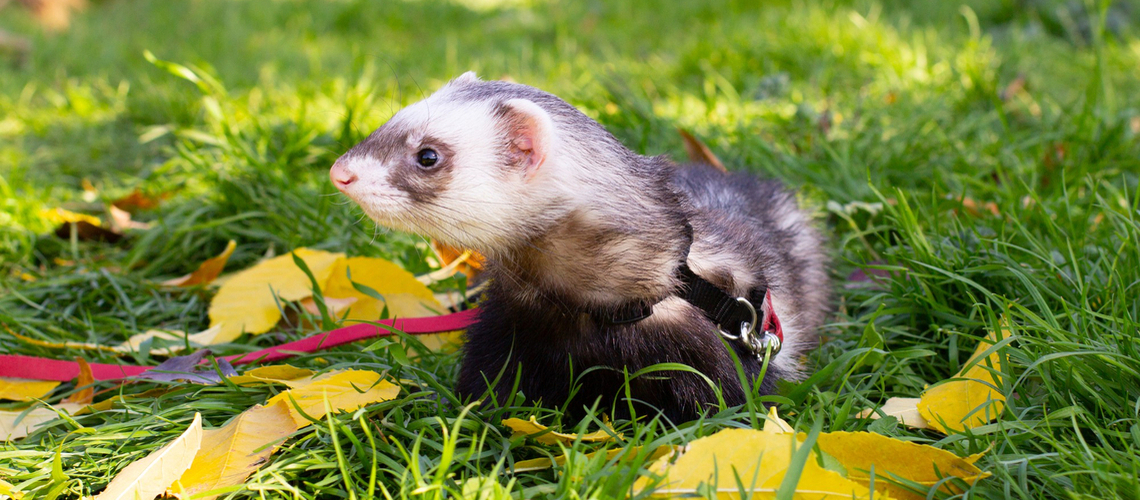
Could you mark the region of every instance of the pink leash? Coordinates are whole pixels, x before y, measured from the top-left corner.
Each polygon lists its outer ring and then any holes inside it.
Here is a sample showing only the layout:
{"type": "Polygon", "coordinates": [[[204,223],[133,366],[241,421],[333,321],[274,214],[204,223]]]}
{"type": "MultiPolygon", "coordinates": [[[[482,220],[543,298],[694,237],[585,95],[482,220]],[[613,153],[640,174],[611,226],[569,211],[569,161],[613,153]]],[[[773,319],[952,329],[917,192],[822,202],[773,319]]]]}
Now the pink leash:
{"type": "MultiPolygon", "coordinates": [[[[477,308],[436,317],[410,318],[378,321],[387,327],[364,323],[317,334],[295,341],[249,353],[223,357],[233,365],[271,362],[289,358],[300,354],[314,352],[364,339],[393,335],[390,328],[414,335],[429,334],[463,330],[475,321],[477,308]]],[[[0,354],[0,377],[22,378],[39,380],[68,381],[73,380],[79,375],[79,366],[76,362],[29,356],[0,354]]],[[[155,367],[147,366],[90,363],[93,377],[97,380],[114,380],[137,375],[155,367]]]]}

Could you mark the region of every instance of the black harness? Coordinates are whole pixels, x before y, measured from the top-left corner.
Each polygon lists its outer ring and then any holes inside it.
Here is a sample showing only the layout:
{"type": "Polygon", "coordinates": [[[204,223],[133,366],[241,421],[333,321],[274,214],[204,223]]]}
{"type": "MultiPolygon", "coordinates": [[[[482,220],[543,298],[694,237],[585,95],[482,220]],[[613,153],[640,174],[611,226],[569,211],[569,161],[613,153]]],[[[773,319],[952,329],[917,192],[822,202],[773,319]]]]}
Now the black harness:
{"type": "MultiPolygon", "coordinates": [[[[683,261],[675,273],[682,286],[672,294],[683,299],[702,311],[707,318],[717,326],[721,335],[730,340],[742,343],[747,350],[759,358],[766,356],[770,348],[773,355],[779,352],[783,339],[781,326],[772,308],[770,292],[765,288],[759,289],[751,294],[753,298],[735,297],[693,272],[683,261]]],[[[600,324],[619,325],[635,323],[651,316],[654,304],[642,301],[628,304],[612,310],[588,313],[600,324]]]]}

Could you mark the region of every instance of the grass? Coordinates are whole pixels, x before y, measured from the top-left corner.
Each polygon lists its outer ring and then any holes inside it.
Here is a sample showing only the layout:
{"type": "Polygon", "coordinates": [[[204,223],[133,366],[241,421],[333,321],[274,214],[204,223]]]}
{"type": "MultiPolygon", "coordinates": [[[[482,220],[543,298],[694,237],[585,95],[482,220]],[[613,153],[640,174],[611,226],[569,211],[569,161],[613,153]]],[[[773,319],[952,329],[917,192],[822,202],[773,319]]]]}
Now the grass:
{"type": "MultiPolygon", "coordinates": [[[[1140,498],[1140,86],[1140,10],[1129,4],[1033,0],[966,3],[937,1],[675,2],[649,7],[639,2],[456,1],[338,2],[121,1],[97,3],[63,35],[41,35],[31,19],[9,6],[0,28],[32,35],[35,47],[25,66],[0,65],[0,322],[30,337],[114,344],[151,327],[195,331],[205,328],[209,290],[168,291],[153,280],[179,275],[235,238],[239,243],[229,270],[301,246],[390,258],[416,273],[429,270],[423,239],[376,229],[327,184],[326,169],[338,155],[398,110],[468,68],[546,88],[585,110],[637,151],[684,157],[676,127],[692,129],[731,167],[782,179],[796,188],[830,231],[839,300],[826,344],[810,356],[815,377],[782,387],[778,409],[800,431],[870,430],[966,454],[990,450],[978,465],[994,474],[962,495],[981,498],[1140,498]],[[852,417],[859,410],[952,376],[1003,314],[1011,326],[1007,410],[992,424],[950,436],[852,417]],[[58,239],[37,212],[58,206],[99,215],[105,203],[135,190],[172,196],[137,218],[154,224],[114,244],[58,239]],[[875,269],[885,276],[877,284],[846,279],[856,269],[875,269]],[[962,197],[996,209],[969,210],[962,197]]],[[[517,498],[621,498],[644,472],[645,454],[624,462],[578,454],[558,471],[510,474],[513,462],[552,453],[509,436],[499,419],[533,414],[569,428],[596,429],[599,414],[578,422],[562,421],[558,412],[521,405],[465,412],[452,395],[458,354],[436,354],[407,365],[387,352],[345,348],[297,359],[300,366],[368,368],[417,382],[420,391],[299,431],[234,497],[349,498],[458,497],[467,478],[492,478],[517,498]]],[[[99,491],[115,471],[168,441],[199,412],[214,427],[270,396],[274,389],[170,385],[162,396],[130,400],[124,409],[61,420],[21,441],[0,444],[0,476],[36,498],[77,497],[99,491]]],[[[754,408],[728,408],[690,425],[618,421],[622,445],[680,444],[728,426],[751,426],[754,408]]],[[[120,357],[24,344],[0,330],[0,352],[136,363],[155,363],[146,351],[120,357]]],[[[218,349],[234,353],[312,333],[293,326],[218,349]]],[[[160,384],[112,389],[129,395],[160,384]]]]}

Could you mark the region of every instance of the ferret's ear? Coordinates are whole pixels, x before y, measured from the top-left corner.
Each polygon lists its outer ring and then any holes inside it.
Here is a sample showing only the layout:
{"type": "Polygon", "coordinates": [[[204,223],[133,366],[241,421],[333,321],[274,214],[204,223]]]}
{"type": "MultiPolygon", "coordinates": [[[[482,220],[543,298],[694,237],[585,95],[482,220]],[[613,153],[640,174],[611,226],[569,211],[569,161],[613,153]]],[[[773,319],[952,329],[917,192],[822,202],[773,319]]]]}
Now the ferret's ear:
{"type": "Polygon", "coordinates": [[[474,71],[469,71],[452,80],[451,84],[458,85],[465,85],[480,82],[480,80],[474,71]]]}
{"type": "Polygon", "coordinates": [[[545,110],[530,100],[524,99],[512,99],[502,103],[500,110],[509,142],[509,157],[511,162],[523,168],[525,172],[525,178],[529,180],[544,162],[549,152],[554,134],[553,122],[545,110]]]}

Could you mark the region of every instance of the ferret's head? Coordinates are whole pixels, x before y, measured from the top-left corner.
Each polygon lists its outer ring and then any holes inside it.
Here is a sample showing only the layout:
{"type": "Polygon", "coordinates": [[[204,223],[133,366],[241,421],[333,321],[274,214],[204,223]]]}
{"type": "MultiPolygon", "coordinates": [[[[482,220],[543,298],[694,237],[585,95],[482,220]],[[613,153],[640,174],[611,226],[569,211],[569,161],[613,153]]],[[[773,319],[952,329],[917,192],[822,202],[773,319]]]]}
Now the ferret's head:
{"type": "Polygon", "coordinates": [[[574,197],[579,158],[566,145],[566,136],[589,136],[598,132],[617,144],[600,126],[557,97],[528,86],[496,81],[482,81],[469,71],[427,98],[407,107],[336,161],[329,174],[334,185],[361,206],[368,216],[384,226],[431,236],[449,244],[478,250],[491,254],[520,245],[562,215],[574,197]]]}

